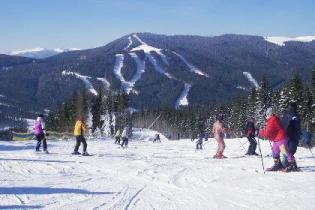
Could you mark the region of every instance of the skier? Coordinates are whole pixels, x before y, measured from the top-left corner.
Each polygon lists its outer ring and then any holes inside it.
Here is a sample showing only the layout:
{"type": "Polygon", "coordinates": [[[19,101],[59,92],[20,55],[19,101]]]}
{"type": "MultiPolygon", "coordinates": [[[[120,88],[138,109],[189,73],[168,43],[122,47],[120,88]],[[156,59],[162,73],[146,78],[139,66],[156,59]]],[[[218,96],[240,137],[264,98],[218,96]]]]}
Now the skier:
{"type": "Polygon", "coordinates": [[[124,148],[128,147],[128,129],[126,126],[123,130],[122,135],[121,134],[122,140],[121,147],[124,148]]]}
{"type": "Polygon", "coordinates": [[[286,170],[282,164],[281,165],[280,157],[280,153],[284,154],[287,158],[289,162],[289,165],[292,165],[292,156],[289,152],[287,143],[286,134],[284,129],[281,124],[279,117],[274,114],[273,113],[272,108],[268,108],[266,112],[266,119],[265,128],[261,129],[259,132],[259,136],[261,137],[265,137],[274,143],[272,145],[272,150],[274,161],[274,165],[270,168],[267,169],[267,171],[273,171],[286,170]]]}
{"type": "Polygon", "coordinates": [[[259,155],[255,152],[257,145],[257,143],[255,137],[255,132],[256,128],[255,127],[253,118],[249,118],[247,121],[246,125],[245,134],[249,142],[249,145],[247,153],[244,155],[259,155]]]}
{"type": "Polygon", "coordinates": [[[120,144],[121,135],[121,131],[119,128],[116,132],[115,137],[115,144],[120,144]]]}
{"type": "Polygon", "coordinates": [[[76,144],[74,150],[73,155],[78,155],[82,154],[78,152],[79,148],[82,142],[83,146],[83,151],[82,155],[84,156],[88,156],[89,155],[86,150],[87,150],[87,144],[85,139],[84,134],[86,130],[85,124],[84,121],[84,117],[81,115],[77,121],[76,120],[74,131],[74,135],[76,138],[76,144]]]}
{"type": "Polygon", "coordinates": [[[158,142],[161,143],[160,137],[159,134],[156,134],[154,139],[153,142],[154,143],[158,142]]]}
{"type": "Polygon", "coordinates": [[[291,171],[297,171],[298,169],[294,156],[295,152],[296,154],[298,144],[300,139],[301,133],[300,118],[298,114],[297,113],[297,107],[296,103],[290,103],[288,106],[287,110],[283,115],[281,121],[284,128],[285,129],[288,141],[288,146],[289,152],[292,156],[292,161],[286,169],[286,170],[291,171]]]}
{"type": "Polygon", "coordinates": [[[212,131],[216,140],[218,145],[216,154],[213,157],[213,158],[218,159],[226,158],[223,154],[225,147],[224,137],[226,133],[226,131],[225,127],[223,123],[223,116],[218,114],[217,119],[213,126],[212,131]]]}
{"type": "Polygon", "coordinates": [[[37,140],[37,144],[35,149],[37,153],[38,152],[40,151],[41,142],[43,142],[43,151],[48,154],[49,153],[47,149],[47,144],[45,135],[46,135],[44,119],[44,115],[43,114],[39,114],[36,121],[35,120],[34,129],[34,134],[37,140]]]}
{"type": "Polygon", "coordinates": [[[196,150],[200,150],[198,149],[202,150],[203,149],[202,144],[203,146],[203,142],[204,134],[201,132],[200,131],[197,142],[196,143],[196,150]]]}

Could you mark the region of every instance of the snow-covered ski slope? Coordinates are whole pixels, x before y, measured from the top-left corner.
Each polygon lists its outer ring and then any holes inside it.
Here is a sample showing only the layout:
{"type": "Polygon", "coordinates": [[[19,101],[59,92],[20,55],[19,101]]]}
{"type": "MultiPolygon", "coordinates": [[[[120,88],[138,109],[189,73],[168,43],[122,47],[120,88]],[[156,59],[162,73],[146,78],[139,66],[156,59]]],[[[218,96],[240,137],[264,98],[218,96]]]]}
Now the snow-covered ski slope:
{"type": "MultiPolygon", "coordinates": [[[[297,161],[303,172],[284,173],[280,172],[269,172],[263,175],[260,159],[256,157],[241,157],[245,152],[240,145],[239,141],[246,143],[247,139],[230,139],[226,141],[227,148],[225,153],[228,159],[216,160],[211,158],[215,152],[216,144],[212,138],[204,144],[204,150],[196,152],[194,148],[195,144],[189,140],[173,141],[167,141],[163,136],[161,144],[150,142],[156,132],[146,131],[139,131],[134,135],[138,138],[142,136],[143,141],[133,140],[129,143],[129,148],[124,150],[113,144],[114,140],[109,138],[88,140],[88,151],[95,156],[90,157],[74,156],[70,155],[75,143],[73,139],[48,141],[48,145],[51,155],[33,153],[34,141],[22,142],[0,142],[0,209],[80,209],[84,210],[93,209],[153,209],[160,210],[176,209],[185,210],[198,209],[202,210],[209,209],[231,210],[236,209],[280,209],[295,209],[304,210],[314,209],[315,203],[314,195],[315,189],[315,161],[307,149],[299,148],[296,156],[297,161]]],[[[273,161],[270,156],[270,147],[268,142],[262,142],[263,151],[266,166],[270,166],[273,161]]]]}

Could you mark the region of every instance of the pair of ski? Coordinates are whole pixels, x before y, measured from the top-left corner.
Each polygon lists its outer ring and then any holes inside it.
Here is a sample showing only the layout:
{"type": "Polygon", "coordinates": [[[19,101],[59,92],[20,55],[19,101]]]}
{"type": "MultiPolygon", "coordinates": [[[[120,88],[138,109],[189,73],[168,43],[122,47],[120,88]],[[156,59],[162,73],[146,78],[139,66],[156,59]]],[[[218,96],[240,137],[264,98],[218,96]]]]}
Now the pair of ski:
{"type": "Polygon", "coordinates": [[[90,154],[86,153],[88,154],[75,153],[71,153],[71,155],[77,156],[81,156],[79,157],[84,156],[93,156],[93,154],[90,154]]]}

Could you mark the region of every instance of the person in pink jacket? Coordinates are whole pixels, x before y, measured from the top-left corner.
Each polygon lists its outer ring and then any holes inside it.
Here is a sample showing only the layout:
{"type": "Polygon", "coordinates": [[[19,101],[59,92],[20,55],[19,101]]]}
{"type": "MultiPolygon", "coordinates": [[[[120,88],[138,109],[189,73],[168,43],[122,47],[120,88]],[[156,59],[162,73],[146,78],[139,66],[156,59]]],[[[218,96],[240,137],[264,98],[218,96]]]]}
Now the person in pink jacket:
{"type": "Polygon", "coordinates": [[[34,129],[34,134],[37,140],[37,144],[35,150],[36,148],[36,152],[39,152],[40,150],[41,142],[43,142],[43,151],[48,154],[47,145],[45,134],[45,127],[44,118],[43,114],[39,114],[41,115],[38,115],[36,122],[35,120],[34,129]]]}
{"type": "Polygon", "coordinates": [[[215,140],[216,140],[218,145],[216,154],[213,157],[213,158],[218,159],[226,158],[223,154],[225,147],[224,137],[226,132],[226,130],[223,123],[223,117],[224,116],[220,115],[218,116],[216,121],[213,125],[212,131],[214,135],[215,140]]]}

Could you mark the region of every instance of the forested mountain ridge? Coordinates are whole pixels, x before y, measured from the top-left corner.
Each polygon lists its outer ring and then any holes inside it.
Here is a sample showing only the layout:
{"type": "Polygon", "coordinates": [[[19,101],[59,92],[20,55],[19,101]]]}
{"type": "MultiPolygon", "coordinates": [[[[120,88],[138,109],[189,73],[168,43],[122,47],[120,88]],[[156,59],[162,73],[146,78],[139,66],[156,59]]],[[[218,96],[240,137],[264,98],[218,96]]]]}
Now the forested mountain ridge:
{"type": "MultiPolygon", "coordinates": [[[[32,110],[53,109],[66,100],[77,90],[87,89],[91,94],[95,94],[99,86],[116,91],[127,91],[130,95],[130,106],[135,108],[150,107],[177,107],[181,105],[208,104],[223,103],[238,95],[246,95],[248,90],[255,86],[255,80],[259,81],[265,73],[272,87],[280,86],[295,72],[299,72],[304,80],[310,81],[310,69],[315,63],[315,41],[303,42],[293,41],[280,45],[271,42],[260,36],[236,35],[225,35],[212,37],[192,36],[171,36],[146,33],[133,33],[118,39],[102,47],[91,49],[66,52],[44,59],[33,59],[10,56],[0,56],[0,86],[1,102],[14,107],[25,110],[32,110]]],[[[5,106],[0,106],[1,110],[5,106]]]]}

